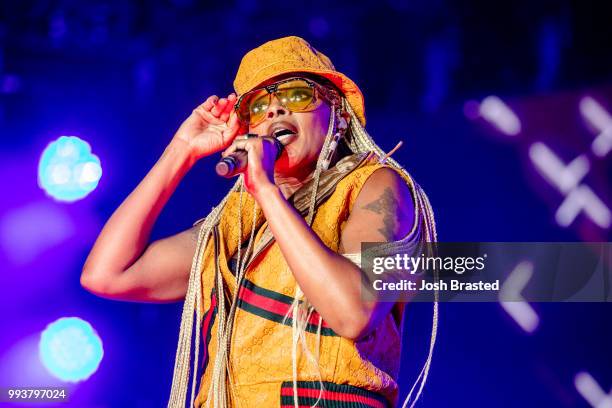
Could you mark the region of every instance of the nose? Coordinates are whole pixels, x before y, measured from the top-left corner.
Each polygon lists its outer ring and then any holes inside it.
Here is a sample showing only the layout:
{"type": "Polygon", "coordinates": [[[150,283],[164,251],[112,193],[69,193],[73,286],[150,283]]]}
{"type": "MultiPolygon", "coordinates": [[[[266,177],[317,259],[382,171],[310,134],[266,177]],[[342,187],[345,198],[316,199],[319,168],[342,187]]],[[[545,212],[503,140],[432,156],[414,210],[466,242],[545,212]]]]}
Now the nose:
{"type": "Polygon", "coordinates": [[[283,106],[275,95],[272,95],[272,97],[270,103],[266,112],[266,117],[267,119],[271,119],[275,117],[276,116],[288,114],[289,112],[287,108],[283,106]]]}

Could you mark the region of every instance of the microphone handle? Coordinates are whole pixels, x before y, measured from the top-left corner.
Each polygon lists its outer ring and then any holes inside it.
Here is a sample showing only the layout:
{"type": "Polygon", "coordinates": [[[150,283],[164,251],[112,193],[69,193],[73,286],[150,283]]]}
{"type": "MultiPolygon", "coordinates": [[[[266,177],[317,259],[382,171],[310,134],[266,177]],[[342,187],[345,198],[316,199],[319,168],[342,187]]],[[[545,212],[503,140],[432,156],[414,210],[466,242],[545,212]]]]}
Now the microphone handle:
{"type": "Polygon", "coordinates": [[[231,178],[243,171],[247,166],[248,151],[243,150],[238,150],[230,155],[220,160],[217,164],[215,168],[216,173],[220,176],[227,178],[231,178]]]}
{"type": "MultiPolygon", "coordinates": [[[[216,174],[222,177],[230,178],[242,172],[247,168],[248,160],[248,152],[244,150],[236,150],[235,152],[219,161],[215,168],[216,174]]],[[[279,140],[274,137],[269,137],[265,137],[274,143],[276,148],[276,156],[275,160],[279,159],[284,149],[284,145],[279,140]]]]}

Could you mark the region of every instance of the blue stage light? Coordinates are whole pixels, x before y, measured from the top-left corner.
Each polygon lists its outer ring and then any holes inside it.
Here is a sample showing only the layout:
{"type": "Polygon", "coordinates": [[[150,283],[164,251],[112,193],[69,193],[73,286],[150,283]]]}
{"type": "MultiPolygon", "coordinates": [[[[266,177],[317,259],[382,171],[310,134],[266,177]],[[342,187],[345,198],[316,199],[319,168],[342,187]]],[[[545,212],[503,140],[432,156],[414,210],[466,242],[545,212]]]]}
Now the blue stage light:
{"type": "Polygon", "coordinates": [[[61,136],[56,140],[50,143],[42,153],[38,169],[38,184],[51,196],[60,201],[73,202],[86,196],[97,187],[102,172],[99,158],[91,152],[91,147],[86,141],[74,136],[61,136]]]}
{"type": "Polygon", "coordinates": [[[39,346],[39,355],[43,364],[49,371],[53,375],[61,380],[69,382],[78,382],[89,378],[98,368],[103,356],[103,348],[101,339],[89,323],[77,317],[66,317],[57,320],[46,327],[42,334],[39,346]]]}

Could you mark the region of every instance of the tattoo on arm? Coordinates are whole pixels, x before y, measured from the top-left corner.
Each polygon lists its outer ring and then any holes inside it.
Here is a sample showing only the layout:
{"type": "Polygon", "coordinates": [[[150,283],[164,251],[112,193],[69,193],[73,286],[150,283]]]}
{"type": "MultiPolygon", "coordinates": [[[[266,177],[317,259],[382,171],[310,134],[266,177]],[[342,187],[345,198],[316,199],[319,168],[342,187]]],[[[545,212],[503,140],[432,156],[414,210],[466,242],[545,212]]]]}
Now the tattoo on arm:
{"type": "Polygon", "coordinates": [[[388,240],[393,240],[395,231],[397,226],[399,203],[390,187],[386,187],[382,195],[377,199],[362,206],[363,209],[368,210],[383,216],[383,226],[377,230],[388,240]]]}

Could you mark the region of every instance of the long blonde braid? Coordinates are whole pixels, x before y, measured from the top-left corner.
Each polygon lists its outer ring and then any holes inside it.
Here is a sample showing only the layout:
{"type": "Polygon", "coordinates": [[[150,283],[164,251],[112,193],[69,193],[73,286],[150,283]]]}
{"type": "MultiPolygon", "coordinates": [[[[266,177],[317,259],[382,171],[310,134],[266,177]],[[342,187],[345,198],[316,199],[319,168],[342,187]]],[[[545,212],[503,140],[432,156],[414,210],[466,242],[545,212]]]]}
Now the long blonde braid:
{"type": "MultiPolygon", "coordinates": [[[[190,363],[194,313],[195,308],[196,321],[195,356],[192,370],[197,373],[200,337],[200,330],[202,318],[201,303],[201,269],[205,250],[207,243],[210,239],[213,229],[218,223],[221,217],[222,211],[229,197],[229,193],[223,199],[218,206],[214,207],[202,223],[200,228],[186,293],[182,314],[172,382],[171,392],[168,407],[184,407],[187,393],[187,388],[190,375],[190,363]]],[[[196,375],[194,374],[190,399],[190,406],[192,406],[195,398],[196,375]]],[[[230,193],[239,189],[240,180],[231,188],[230,193]]]]}

